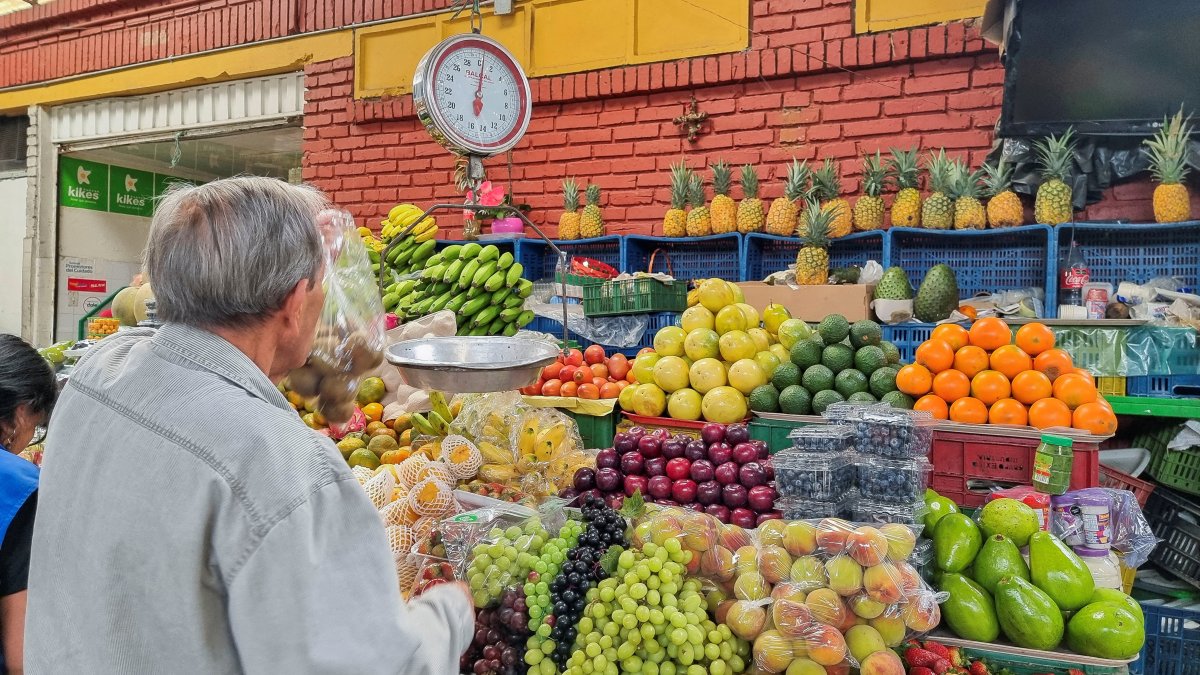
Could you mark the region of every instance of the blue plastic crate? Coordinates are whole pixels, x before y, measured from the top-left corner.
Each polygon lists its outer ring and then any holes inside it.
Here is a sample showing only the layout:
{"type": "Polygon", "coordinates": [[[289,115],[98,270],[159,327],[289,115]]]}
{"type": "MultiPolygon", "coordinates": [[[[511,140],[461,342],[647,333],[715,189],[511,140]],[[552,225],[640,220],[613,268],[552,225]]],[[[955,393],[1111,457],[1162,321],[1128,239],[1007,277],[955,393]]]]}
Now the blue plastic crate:
{"type": "Polygon", "coordinates": [[[1115,287],[1121,280],[1142,283],[1159,276],[1179,277],[1185,285],[1195,289],[1200,287],[1200,220],[1182,223],[1156,224],[1082,223],[1060,226],[1056,231],[1057,262],[1069,251],[1073,236],[1082,249],[1089,268],[1091,281],[1110,283],[1115,287]]]}
{"type": "Polygon", "coordinates": [[[1157,604],[1141,603],[1145,619],[1146,644],[1138,660],[1130,665],[1130,673],[1149,675],[1190,675],[1197,672],[1200,661],[1200,612],[1192,610],[1166,607],[1157,604]]]}
{"type": "Polygon", "coordinates": [[[1200,375],[1151,375],[1147,376],[1131,376],[1126,378],[1126,396],[1141,396],[1161,398],[1188,397],[1200,397],[1200,375]]]}
{"type": "Polygon", "coordinates": [[[630,235],[625,237],[626,246],[624,272],[643,272],[650,271],[667,273],[669,269],[675,278],[686,280],[716,278],[735,280],[740,278],[743,243],[742,234],[732,233],[706,237],[684,238],[651,237],[630,235]],[[655,259],[654,270],[649,269],[651,256],[657,248],[662,250],[655,259]]]}
{"type": "MultiPolygon", "coordinates": [[[[752,233],[744,236],[740,281],[760,281],[768,275],[785,269],[794,264],[801,242],[798,238],[759,233],[752,233]]],[[[884,252],[886,235],[884,231],[855,232],[847,236],[831,240],[830,252],[831,268],[846,267],[854,265],[861,266],[871,259],[884,265],[884,252]]]]}
{"type": "Polygon", "coordinates": [[[929,268],[940,263],[948,264],[955,272],[961,298],[969,298],[980,292],[990,293],[1003,290],[1031,287],[1045,288],[1047,316],[1054,316],[1056,308],[1056,265],[1053,229],[1042,224],[989,230],[934,230],[911,228],[891,228],[885,243],[885,265],[902,267],[914,288],[918,288],[929,268]]]}
{"type": "Polygon", "coordinates": [[[912,363],[915,358],[915,351],[922,343],[930,338],[935,325],[929,324],[908,323],[896,325],[882,325],[882,339],[891,342],[898,348],[902,363],[912,363]]]}
{"type": "MultiPolygon", "coordinates": [[[[620,272],[624,257],[625,239],[617,234],[608,236],[577,240],[555,240],[554,244],[567,254],[569,263],[571,257],[582,257],[594,259],[611,266],[620,272]]],[[[557,262],[553,251],[545,241],[538,239],[522,239],[517,245],[516,259],[525,267],[524,276],[532,280],[553,279],[557,262]]]]}
{"type": "MultiPolygon", "coordinates": [[[[602,345],[609,354],[620,352],[632,358],[642,349],[653,346],[653,339],[655,334],[659,329],[673,325],[678,325],[681,313],[669,312],[661,312],[644,315],[648,320],[648,325],[646,330],[638,344],[632,347],[613,347],[609,345],[602,345]]],[[[552,319],[538,315],[531,324],[527,325],[528,330],[538,331],[561,337],[562,333],[562,321],[552,319]]],[[[581,350],[596,343],[581,336],[576,332],[568,330],[568,339],[578,343],[581,350]]]]}

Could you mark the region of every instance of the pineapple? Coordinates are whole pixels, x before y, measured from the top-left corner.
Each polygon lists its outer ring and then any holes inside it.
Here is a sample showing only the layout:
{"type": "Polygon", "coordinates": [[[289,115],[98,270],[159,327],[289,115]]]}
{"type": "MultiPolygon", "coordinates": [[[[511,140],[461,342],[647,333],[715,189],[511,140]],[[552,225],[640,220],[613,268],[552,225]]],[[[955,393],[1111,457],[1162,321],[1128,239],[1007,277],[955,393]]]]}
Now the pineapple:
{"type": "Polygon", "coordinates": [[[864,190],[865,194],[856,201],[853,211],[853,221],[854,229],[862,231],[877,230],[882,228],[884,219],[885,207],[881,194],[884,186],[885,172],[883,168],[881,154],[877,151],[874,157],[867,155],[863,160],[864,190]]]}
{"type": "Polygon", "coordinates": [[[796,201],[807,192],[807,185],[810,173],[806,162],[801,162],[794,159],[788,168],[784,191],[784,196],[774,199],[770,207],[766,219],[766,231],[771,234],[782,236],[790,236],[796,233],[797,217],[797,208],[796,201]]]}
{"type": "MultiPolygon", "coordinates": [[[[848,202],[840,197],[841,185],[838,166],[832,159],[826,159],[821,168],[813,172],[813,194],[819,199],[823,209],[835,211],[838,215],[831,222],[828,233],[829,238],[835,238],[849,235],[852,229],[852,213],[848,202]]],[[[802,210],[798,233],[803,237],[807,231],[807,210],[802,210]]]]}
{"type": "Polygon", "coordinates": [[[972,171],[964,161],[954,161],[951,166],[951,175],[950,196],[954,201],[954,229],[983,229],[986,225],[986,211],[979,199],[983,174],[981,170],[972,171]]]}
{"type": "Polygon", "coordinates": [[[828,283],[830,266],[828,231],[835,219],[842,215],[838,212],[843,206],[834,204],[832,208],[823,208],[816,199],[809,199],[804,208],[804,213],[808,226],[808,232],[803,238],[804,243],[796,257],[796,282],[800,285],[822,285],[828,283]]]}
{"type": "Polygon", "coordinates": [[[671,166],[671,207],[665,214],[663,224],[663,236],[675,238],[686,236],[686,208],[690,186],[691,174],[682,162],[671,166]]]}
{"type": "Polygon", "coordinates": [[[929,175],[929,185],[931,193],[922,206],[922,220],[924,228],[941,230],[950,229],[953,224],[953,203],[946,193],[950,187],[951,173],[951,163],[945,154],[944,149],[939,149],[938,153],[931,153],[927,159],[926,168],[929,175]]]}
{"type": "Polygon", "coordinates": [[[1168,120],[1164,120],[1164,125],[1152,139],[1144,141],[1146,148],[1143,152],[1148,156],[1152,175],[1158,183],[1153,194],[1153,208],[1156,222],[1165,223],[1186,221],[1191,219],[1189,192],[1183,182],[1188,173],[1187,159],[1189,138],[1191,133],[1190,117],[1185,121],[1182,110],[1168,120]]]}
{"type": "Polygon", "coordinates": [[[765,217],[762,201],[759,197],[759,180],[755,168],[748,164],[742,167],[741,176],[741,183],[743,194],[743,198],[739,204],[736,219],[738,231],[744,234],[761,231],[764,225],[765,217]]]}
{"type": "Polygon", "coordinates": [[[705,193],[703,179],[698,175],[692,173],[690,183],[689,200],[693,207],[687,214],[686,223],[686,232],[688,236],[695,237],[711,235],[712,231],[710,212],[705,205],[705,193]]]}
{"type": "Polygon", "coordinates": [[[893,147],[890,151],[892,155],[887,164],[888,175],[895,183],[898,192],[891,208],[891,221],[893,227],[921,227],[922,200],[918,187],[919,175],[917,159],[918,150],[914,148],[904,152],[893,147]]]}
{"type": "Polygon", "coordinates": [[[589,184],[586,190],[586,199],[587,203],[580,218],[580,233],[583,238],[591,238],[603,236],[605,232],[601,209],[599,205],[600,197],[600,187],[594,184],[589,184]]]}
{"type": "Polygon", "coordinates": [[[1019,197],[1011,188],[1012,167],[1001,158],[996,165],[985,164],[983,168],[985,173],[985,191],[989,198],[987,206],[987,215],[990,226],[996,228],[1013,227],[1022,225],[1024,218],[1024,208],[1019,197]]]}
{"type": "Polygon", "coordinates": [[[1047,139],[1034,144],[1037,159],[1041,167],[1041,174],[1045,180],[1037,189],[1034,210],[1035,221],[1040,224],[1057,225],[1071,221],[1073,216],[1072,187],[1065,182],[1071,177],[1074,148],[1073,128],[1069,128],[1062,136],[1051,136],[1047,139]]]}
{"type": "Polygon", "coordinates": [[[579,194],[577,183],[573,179],[567,178],[562,183],[564,210],[559,219],[559,238],[565,240],[578,239],[580,235],[579,194]]]}
{"type": "Polygon", "coordinates": [[[732,174],[728,165],[723,161],[719,161],[711,166],[713,173],[713,186],[714,194],[710,206],[712,229],[713,234],[722,234],[734,232],[737,228],[736,216],[737,206],[729,194],[732,182],[732,174]]]}

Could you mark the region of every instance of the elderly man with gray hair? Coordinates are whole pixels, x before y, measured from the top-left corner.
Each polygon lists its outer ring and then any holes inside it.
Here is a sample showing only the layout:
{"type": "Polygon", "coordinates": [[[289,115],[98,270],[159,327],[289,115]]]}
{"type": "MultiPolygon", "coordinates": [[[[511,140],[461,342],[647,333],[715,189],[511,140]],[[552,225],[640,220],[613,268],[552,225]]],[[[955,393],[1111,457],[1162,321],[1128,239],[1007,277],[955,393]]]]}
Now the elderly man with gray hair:
{"type": "Polygon", "coordinates": [[[306,428],[275,385],[307,360],[323,302],[320,220],[328,202],[318,191],[264,178],[236,178],[171,191],[161,201],[152,224],[144,261],[164,326],[156,332],[138,328],[108,338],[90,350],[72,374],[49,430],[30,569],[25,666],[27,673],[197,674],[234,673],[322,673],[447,675],[455,672],[474,631],[473,609],[465,585],[439,586],[404,604],[381,520],[332,442],[306,428]]]}

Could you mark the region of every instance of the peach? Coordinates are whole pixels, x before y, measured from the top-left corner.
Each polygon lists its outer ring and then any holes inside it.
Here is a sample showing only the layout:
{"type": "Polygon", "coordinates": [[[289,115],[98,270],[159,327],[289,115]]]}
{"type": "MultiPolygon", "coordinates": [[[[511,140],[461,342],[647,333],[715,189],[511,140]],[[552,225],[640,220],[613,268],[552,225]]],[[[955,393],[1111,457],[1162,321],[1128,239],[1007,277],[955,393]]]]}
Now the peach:
{"type": "Polygon", "coordinates": [[[758,550],[755,546],[747,545],[736,549],[734,556],[736,573],[740,575],[746,573],[757,572],[758,568],[758,550]]]}
{"type": "Polygon", "coordinates": [[[755,639],[752,650],[753,661],[758,667],[772,673],[779,673],[784,671],[790,664],[793,658],[791,642],[778,632],[769,630],[762,633],[755,639]]]}
{"type": "Polygon", "coordinates": [[[817,527],[816,541],[819,549],[830,556],[840,554],[845,547],[847,536],[854,528],[845,520],[834,518],[827,518],[820,521],[817,527]]]}
{"type": "Polygon", "coordinates": [[[735,581],[734,586],[734,594],[738,599],[746,601],[755,601],[764,599],[769,595],[770,589],[765,579],[761,574],[755,573],[740,574],[735,581]]]}
{"type": "Polygon", "coordinates": [[[902,561],[894,563],[894,565],[900,580],[899,584],[902,594],[906,596],[910,596],[922,590],[924,584],[920,574],[911,564],[902,561]]]}
{"type": "Polygon", "coordinates": [[[805,638],[809,658],[819,664],[826,666],[831,666],[842,662],[847,652],[846,642],[842,634],[835,627],[819,624],[815,624],[805,638]]]}
{"type": "Polygon", "coordinates": [[[726,592],[721,588],[716,588],[709,591],[705,596],[707,606],[710,612],[715,612],[720,603],[728,599],[726,592]]]}
{"type": "Polygon", "coordinates": [[[718,624],[725,624],[730,608],[738,602],[738,601],[730,599],[725,599],[718,602],[716,609],[713,612],[714,618],[718,624]]]}
{"type": "Polygon", "coordinates": [[[776,601],[783,600],[790,600],[794,602],[801,603],[805,601],[807,594],[805,590],[799,585],[791,582],[784,582],[776,585],[772,590],[771,595],[772,600],[776,601]]]}
{"type": "Polygon", "coordinates": [[[869,596],[873,599],[886,605],[898,602],[903,596],[901,589],[903,579],[892,563],[886,562],[882,564],[867,568],[862,577],[862,584],[869,596]]]}
{"type": "Polygon", "coordinates": [[[862,664],[867,657],[875,652],[886,650],[887,647],[878,631],[868,625],[854,625],[845,634],[848,649],[852,658],[862,664]]]}
{"type": "Polygon", "coordinates": [[[894,609],[890,609],[884,614],[869,621],[869,625],[877,630],[888,647],[893,648],[898,646],[903,642],[907,632],[907,626],[900,612],[894,609]]]}
{"type": "Polygon", "coordinates": [[[917,632],[927,632],[933,630],[940,623],[941,615],[939,606],[930,594],[911,599],[904,607],[902,615],[905,625],[910,629],[917,632]]]}
{"type": "Polygon", "coordinates": [[[647,520],[652,530],[652,541],[657,545],[661,546],[669,539],[677,539],[682,537],[683,531],[683,527],[679,520],[672,515],[663,515],[647,520]]]}
{"type": "Polygon", "coordinates": [[[851,671],[851,668],[849,664],[843,661],[842,663],[824,667],[827,675],[850,675],[851,671]]]}
{"type": "Polygon", "coordinates": [[[869,654],[861,661],[860,670],[861,675],[905,675],[905,668],[900,658],[892,651],[885,649],[869,654]]]}
{"type": "Polygon", "coordinates": [[[827,588],[820,588],[810,592],[806,598],[805,603],[816,620],[831,626],[840,626],[843,622],[848,611],[841,597],[835,592],[827,588]]]}
{"type": "Polygon", "coordinates": [[[729,524],[721,524],[719,531],[719,543],[726,548],[732,551],[736,551],[742,547],[753,544],[749,534],[745,529],[735,525],[729,524]]]}
{"type": "Polygon", "coordinates": [[[634,547],[640,550],[645,543],[654,541],[655,528],[655,524],[652,519],[646,519],[641,522],[634,528],[631,540],[634,547]]]}
{"type": "Polygon", "coordinates": [[[717,529],[718,521],[710,516],[693,512],[684,525],[683,537],[681,542],[684,547],[696,552],[701,552],[709,550],[716,543],[718,534],[717,529]]]}
{"type": "Polygon", "coordinates": [[[856,562],[865,567],[877,565],[884,561],[888,553],[889,542],[886,536],[877,528],[870,526],[862,526],[849,533],[846,538],[846,551],[856,562]]]}
{"type": "Polygon", "coordinates": [[[858,624],[861,619],[848,610],[844,614],[843,619],[840,625],[836,626],[844,635],[849,629],[858,624]]]}
{"type": "Polygon", "coordinates": [[[825,586],[826,580],[826,571],[824,563],[816,556],[809,555],[795,559],[790,572],[791,581],[806,590],[825,586]]]}
{"type": "Polygon", "coordinates": [[[720,581],[724,581],[733,578],[735,570],[733,552],[722,546],[718,545],[700,554],[699,559],[700,571],[703,575],[720,581]]]}
{"type": "Polygon", "coordinates": [[[790,579],[790,569],[792,565],[792,558],[783,547],[776,545],[763,545],[759,551],[759,570],[767,582],[774,584],[790,579]]]}
{"type": "Polygon", "coordinates": [[[759,541],[760,545],[767,545],[782,546],[783,542],[784,533],[786,526],[786,521],[775,519],[777,520],[769,520],[763,523],[757,529],[759,541]]]}
{"type": "Polygon", "coordinates": [[[758,636],[763,629],[767,619],[766,610],[748,601],[735,601],[726,611],[723,623],[728,626],[733,633],[745,640],[752,640],[758,636]]]}
{"type": "Polygon", "coordinates": [[[803,637],[807,628],[815,623],[811,611],[805,604],[786,599],[780,599],[771,604],[771,619],[775,627],[782,633],[790,637],[803,637]]]}
{"type": "Polygon", "coordinates": [[[850,598],[848,603],[851,610],[856,616],[866,619],[873,619],[882,615],[887,606],[871,597],[865,593],[860,593],[850,598]]]}
{"type": "Polygon", "coordinates": [[[888,541],[888,549],[887,554],[888,558],[894,561],[905,561],[912,555],[916,545],[916,535],[908,526],[897,523],[888,523],[879,528],[888,541]]]}
{"type": "Polygon", "coordinates": [[[701,560],[700,555],[686,549],[682,550],[683,558],[683,562],[686,571],[689,576],[695,576],[699,573],[701,560]]]}
{"type": "Polygon", "coordinates": [[[864,576],[863,568],[849,556],[839,555],[828,561],[825,566],[828,579],[828,587],[844,597],[848,597],[857,593],[863,588],[864,576]]]}
{"type": "Polygon", "coordinates": [[[817,530],[811,523],[803,521],[792,521],[785,526],[783,534],[783,546],[792,556],[800,556],[812,554],[817,548],[817,530]]]}
{"type": "Polygon", "coordinates": [[[806,657],[802,657],[794,659],[785,672],[785,675],[826,675],[826,671],[824,667],[811,660],[806,657]]]}

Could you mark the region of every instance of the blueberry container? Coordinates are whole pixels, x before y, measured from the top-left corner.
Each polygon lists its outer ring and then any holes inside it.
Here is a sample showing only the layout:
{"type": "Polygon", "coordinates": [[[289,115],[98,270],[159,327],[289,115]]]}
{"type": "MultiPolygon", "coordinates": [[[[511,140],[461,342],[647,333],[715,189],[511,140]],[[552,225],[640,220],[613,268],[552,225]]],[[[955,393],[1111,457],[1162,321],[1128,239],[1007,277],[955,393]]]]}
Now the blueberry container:
{"type": "Polygon", "coordinates": [[[792,449],[798,452],[832,454],[848,452],[854,450],[855,431],[848,426],[830,425],[811,425],[794,429],[787,435],[792,442],[792,449]]]}
{"type": "Polygon", "coordinates": [[[934,420],[928,412],[873,407],[865,410],[849,423],[856,433],[855,445],[859,452],[888,459],[926,458],[929,453],[933,435],[934,420]]]}
{"type": "Polygon", "coordinates": [[[772,457],[775,472],[776,488],[780,496],[786,499],[803,499],[825,501],[837,501],[847,495],[854,486],[855,470],[851,455],[844,453],[830,454],[803,453],[783,450],[772,457]]]}
{"type": "Polygon", "coordinates": [[[890,409],[890,405],[879,403],[857,402],[843,402],[830,405],[822,415],[834,425],[846,425],[851,424],[860,418],[866,410],[879,409],[890,409]]]}
{"type": "Polygon", "coordinates": [[[933,560],[933,545],[931,540],[927,539],[918,539],[917,545],[913,552],[908,559],[909,563],[919,570],[923,569],[927,565],[933,560]]]}
{"type": "Polygon", "coordinates": [[[852,491],[844,498],[833,500],[820,500],[781,498],[776,501],[776,508],[781,511],[784,520],[803,520],[829,518],[849,518],[852,505],[857,498],[857,493],[852,491]]]}
{"type": "Polygon", "coordinates": [[[860,454],[857,460],[857,483],[863,499],[859,501],[865,514],[871,506],[870,502],[879,502],[887,504],[904,505],[909,509],[915,509],[916,502],[922,501],[927,486],[932,465],[928,460],[921,458],[900,460],[886,459],[860,454]]]}
{"type": "MultiPolygon", "coordinates": [[[[924,519],[928,509],[923,501],[904,503],[888,502],[866,497],[861,492],[859,498],[850,507],[851,521],[879,525],[889,523],[897,523],[910,526],[919,537],[924,527],[924,519]]],[[[873,462],[881,461],[872,459],[873,462]]]]}

